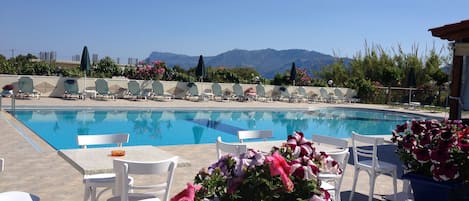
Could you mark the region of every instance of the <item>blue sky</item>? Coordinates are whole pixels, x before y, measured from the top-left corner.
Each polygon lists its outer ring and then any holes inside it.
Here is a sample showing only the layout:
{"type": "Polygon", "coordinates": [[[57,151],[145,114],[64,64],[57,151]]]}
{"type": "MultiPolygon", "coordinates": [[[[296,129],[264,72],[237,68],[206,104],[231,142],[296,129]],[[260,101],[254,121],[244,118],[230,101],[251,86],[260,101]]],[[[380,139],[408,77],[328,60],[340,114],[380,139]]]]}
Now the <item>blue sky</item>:
{"type": "Polygon", "coordinates": [[[418,46],[422,52],[434,45],[439,49],[449,43],[432,36],[428,29],[467,19],[468,0],[399,0],[387,1],[365,0],[296,0],[292,1],[268,0],[171,0],[167,1],[157,0],[82,0],[78,1],[34,0],[3,0],[0,4],[0,53],[10,58],[12,51],[15,55],[28,53],[37,54],[41,51],[56,51],[59,60],[71,60],[72,56],[81,53],[83,46],[87,45],[91,54],[96,53],[100,58],[107,56],[114,58],[120,57],[121,63],[126,63],[128,57],[144,59],[153,51],[169,52],[196,56],[200,55],[211,56],[233,49],[255,50],[269,48],[280,50],[285,49],[302,49],[318,51],[322,53],[344,57],[352,57],[364,49],[365,43],[381,45],[387,52],[399,45],[408,53],[413,46],[418,46]]]}

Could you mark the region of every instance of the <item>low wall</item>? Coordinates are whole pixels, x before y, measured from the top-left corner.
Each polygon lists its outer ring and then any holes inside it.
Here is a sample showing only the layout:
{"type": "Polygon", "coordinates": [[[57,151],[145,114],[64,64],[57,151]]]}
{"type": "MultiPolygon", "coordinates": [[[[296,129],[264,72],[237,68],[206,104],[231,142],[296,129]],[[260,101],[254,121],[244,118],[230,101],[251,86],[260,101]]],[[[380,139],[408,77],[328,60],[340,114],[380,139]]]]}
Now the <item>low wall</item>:
{"type": "MultiPolygon", "coordinates": [[[[69,79],[68,77],[48,76],[30,76],[33,80],[34,88],[41,93],[41,96],[46,97],[63,97],[64,93],[64,80],[69,79]]],[[[119,77],[117,78],[104,78],[108,83],[109,89],[112,93],[117,94],[117,98],[123,98],[127,90],[127,84],[130,79],[119,77]]],[[[174,94],[176,98],[183,98],[186,94],[188,82],[168,81],[161,81],[164,87],[166,93],[174,94]]],[[[14,92],[16,93],[18,89],[18,79],[22,76],[28,76],[26,75],[12,75],[0,74],[0,87],[10,84],[14,84],[14,92]]],[[[72,78],[77,80],[80,92],[84,90],[86,85],[86,90],[95,90],[95,82],[97,78],[72,78]]],[[[326,89],[328,93],[333,93],[336,88],[324,87],[316,87],[304,86],[307,94],[310,95],[315,94],[320,95],[320,89],[322,88],[326,89]]],[[[272,85],[264,85],[266,95],[273,97],[277,96],[280,92],[280,86],[272,85]]],[[[206,92],[211,92],[211,83],[205,82],[194,82],[198,85],[199,93],[206,92]]],[[[152,87],[152,80],[137,80],[140,84],[142,89],[146,91],[151,91],[152,87]]],[[[232,93],[233,89],[232,90],[233,83],[220,83],[223,92],[226,94],[232,93]]],[[[356,96],[356,91],[348,88],[338,88],[348,97],[356,96]]],[[[294,93],[298,86],[285,86],[290,93],[294,93]]],[[[244,90],[252,86],[255,90],[256,85],[257,84],[241,84],[244,90]]]]}

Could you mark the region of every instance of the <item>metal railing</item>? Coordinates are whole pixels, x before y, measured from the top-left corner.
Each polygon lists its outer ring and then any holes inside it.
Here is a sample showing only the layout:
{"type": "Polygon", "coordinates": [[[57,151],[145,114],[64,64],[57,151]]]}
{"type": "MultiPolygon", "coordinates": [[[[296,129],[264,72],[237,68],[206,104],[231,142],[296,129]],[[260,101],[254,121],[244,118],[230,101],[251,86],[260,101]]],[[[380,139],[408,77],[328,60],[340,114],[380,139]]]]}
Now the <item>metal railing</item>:
{"type": "MultiPolygon", "coordinates": [[[[16,97],[13,93],[13,95],[11,95],[11,111],[14,115],[16,111],[16,97]]],[[[3,104],[2,106],[3,101],[3,97],[4,96],[0,95],[0,111],[3,110],[3,104]]]]}

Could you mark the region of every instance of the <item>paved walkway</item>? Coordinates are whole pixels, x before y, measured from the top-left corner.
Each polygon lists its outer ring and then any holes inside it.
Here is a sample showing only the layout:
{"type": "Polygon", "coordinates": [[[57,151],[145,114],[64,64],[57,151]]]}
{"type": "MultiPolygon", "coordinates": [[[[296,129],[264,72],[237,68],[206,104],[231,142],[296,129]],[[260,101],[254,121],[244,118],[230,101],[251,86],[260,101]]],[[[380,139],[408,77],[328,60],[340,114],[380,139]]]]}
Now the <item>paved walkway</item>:
{"type": "MultiPolygon", "coordinates": [[[[68,163],[58,155],[56,151],[38,137],[26,127],[14,119],[8,112],[0,111],[0,132],[1,136],[0,151],[0,157],[5,158],[5,171],[0,174],[0,192],[16,190],[30,192],[39,196],[44,201],[83,200],[83,192],[82,175],[68,163]]],[[[75,108],[79,107],[88,108],[98,107],[119,108],[202,108],[206,109],[215,108],[289,108],[304,109],[335,106],[383,109],[390,109],[386,106],[359,104],[326,104],[290,103],[274,102],[270,103],[248,102],[192,102],[181,100],[176,100],[169,102],[113,100],[106,101],[86,100],[63,100],[59,98],[42,98],[38,100],[16,100],[16,108],[37,108],[52,107],[75,108]]],[[[186,183],[192,181],[198,170],[211,164],[216,159],[215,144],[205,144],[203,145],[161,146],[161,149],[190,160],[192,165],[189,167],[177,168],[172,191],[172,196],[184,188],[186,183]]],[[[392,191],[392,185],[391,178],[387,176],[381,176],[377,179],[374,197],[378,200],[382,200],[382,195],[389,195],[392,191]]],[[[367,200],[368,184],[368,176],[362,172],[360,176],[361,178],[358,184],[358,192],[353,200],[367,200]]],[[[342,188],[342,199],[348,200],[353,174],[353,168],[350,164],[346,170],[342,188]]],[[[11,109],[11,98],[2,98],[2,109],[11,109]]],[[[423,112],[427,115],[443,117],[446,114],[423,112]]],[[[107,191],[100,200],[105,200],[111,195],[107,191]]],[[[395,154],[387,152],[384,158],[392,158],[395,154]]],[[[395,108],[396,111],[407,112],[403,109],[395,108]]],[[[410,112],[422,113],[422,111],[412,111],[410,112]]],[[[400,190],[403,183],[399,182],[400,190]]]]}

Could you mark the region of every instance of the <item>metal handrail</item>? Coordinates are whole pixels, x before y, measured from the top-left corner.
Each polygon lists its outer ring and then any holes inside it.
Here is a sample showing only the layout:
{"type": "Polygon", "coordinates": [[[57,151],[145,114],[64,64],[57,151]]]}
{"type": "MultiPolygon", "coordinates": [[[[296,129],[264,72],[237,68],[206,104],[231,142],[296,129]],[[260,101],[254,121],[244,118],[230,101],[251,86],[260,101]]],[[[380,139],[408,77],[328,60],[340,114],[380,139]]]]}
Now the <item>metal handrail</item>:
{"type": "Polygon", "coordinates": [[[14,93],[11,97],[11,104],[12,114],[16,114],[16,96],[14,93]]]}

